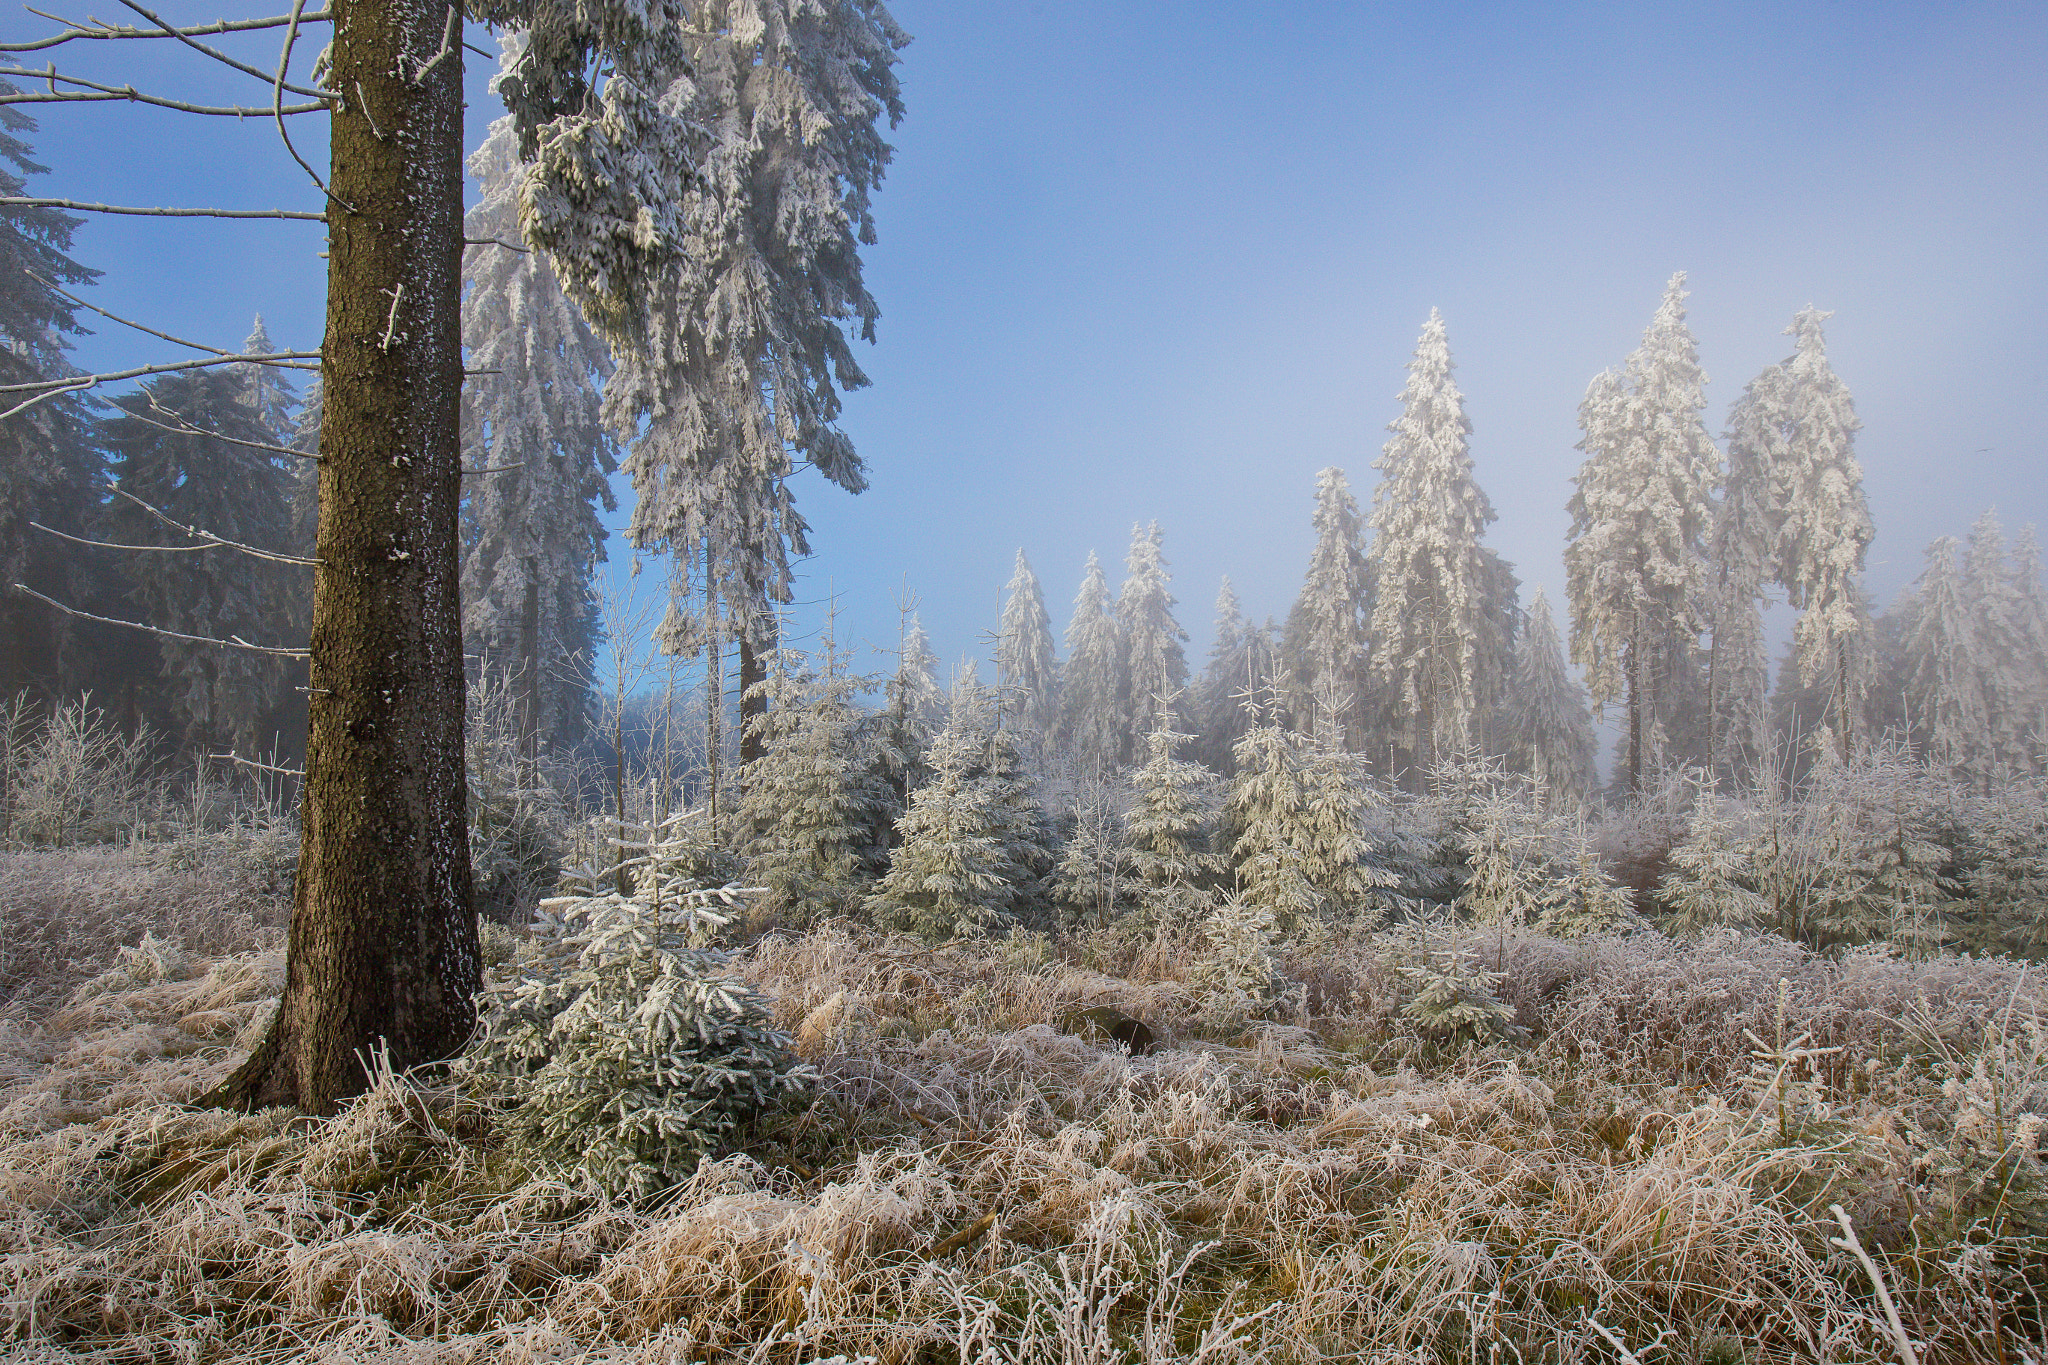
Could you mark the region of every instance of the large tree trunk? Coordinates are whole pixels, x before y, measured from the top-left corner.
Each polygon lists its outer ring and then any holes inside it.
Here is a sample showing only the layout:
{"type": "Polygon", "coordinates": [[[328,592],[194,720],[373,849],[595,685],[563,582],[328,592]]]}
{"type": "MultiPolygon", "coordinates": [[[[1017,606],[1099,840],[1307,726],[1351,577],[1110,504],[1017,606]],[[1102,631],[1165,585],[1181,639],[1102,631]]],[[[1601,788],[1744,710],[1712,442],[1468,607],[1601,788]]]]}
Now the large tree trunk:
{"type": "Polygon", "coordinates": [[[322,366],[324,404],[303,832],[283,999],[265,1042],[211,1098],[232,1105],[289,1105],[322,1114],[367,1086],[364,1059],[387,1057],[396,1069],[457,1054],[473,1026],[479,966],[466,832],[457,528],[462,89],[461,35],[444,0],[336,0],[330,86],[348,97],[332,118],[329,296],[322,366]]]}

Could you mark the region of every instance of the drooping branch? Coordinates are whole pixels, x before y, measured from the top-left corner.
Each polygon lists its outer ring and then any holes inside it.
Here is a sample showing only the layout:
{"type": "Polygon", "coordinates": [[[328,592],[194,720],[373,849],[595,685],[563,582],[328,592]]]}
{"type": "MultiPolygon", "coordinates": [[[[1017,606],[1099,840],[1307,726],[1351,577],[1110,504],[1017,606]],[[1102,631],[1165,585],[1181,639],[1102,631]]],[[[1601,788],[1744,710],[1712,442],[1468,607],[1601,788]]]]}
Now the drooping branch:
{"type": "Polygon", "coordinates": [[[184,642],[214,645],[281,657],[304,659],[310,656],[310,650],[257,645],[232,636],[226,639],[191,635],[134,622],[89,613],[60,602],[18,582],[12,585],[16,591],[37,599],[70,616],[106,624],[129,628],[184,642]]]}
{"type": "Polygon", "coordinates": [[[323,194],[351,213],[355,210],[335,197],[319,174],[298,152],[292,142],[284,120],[286,109],[283,103],[286,78],[304,6],[304,0],[293,0],[280,59],[274,74],[273,115],[279,135],[287,151],[323,194]]]}
{"type": "Polygon", "coordinates": [[[17,67],[0,68],[0,76],[42,80],[52,85],[50,90],[0,93],[0,105],[27,103],[87,102],[117,100],[137,103],[200,115],[244,118],[270,115],[282,116],[327,111],[330,105],[324,100],[286,106],[279,101],[271,108],[235,106],[206,106],[144,93],[131,85],[111,86],[56,72],[53,66],[43,72],[17,67]],[[80,87],[78,91],[57,91],[54,87],[57,82],[80,87]]]}
{"type": "MultiPolygon", "coordinates": [[[[57,23],[68,25],[66,31],[37,40],[17,43],[0,43],[0,53],[16,53],[43,50],[76,40],[145,39],[162,39],[167,34],[126,25],[113,25],[98,21],[82,24],[29,7],[29,12],[57,23]]],[[[292,19],[288,14],[255,19],[230,21],[224,19],[208,24],[176,28],[170,36],[206,36],[283,27],[292,19]]],[[[313,14],[301,16],[300,23],[332,22],[333,12],[323,9],[313,14]]]]}
{"type": "Polygon", "coordinates": [[[231,357],[236,353],[179,337],[117,315],[65,290],[51,281],[31,272],[27,272],[30,278],[67,300],[118,323],[169,342],[216,356],[231,357]]]}
{"type": "Polygon", "coordinates": [[[225,210],[205,208],[183,208],[120,206],[63,199],[24,197],[0,197],[0,207],[49,207],[81,212],[91,212],[124,215],[177,217],[211,217],[235,219],[273,219],[325,221],[324,213],[275,209],[253,210],[225,210]]]}
{"type": "Polygon", "coordinates": [[[145,417],[128,410],[125,415],[134,420],[174,434],[203,436],[244,447],[318,462],[319,457],[316,453],[268,443],[249,441],[194,426],[157,402],[154,394],[144,390],[151,407],[160,414],[173,419],[179,425],[172,425],[145,417]]]}

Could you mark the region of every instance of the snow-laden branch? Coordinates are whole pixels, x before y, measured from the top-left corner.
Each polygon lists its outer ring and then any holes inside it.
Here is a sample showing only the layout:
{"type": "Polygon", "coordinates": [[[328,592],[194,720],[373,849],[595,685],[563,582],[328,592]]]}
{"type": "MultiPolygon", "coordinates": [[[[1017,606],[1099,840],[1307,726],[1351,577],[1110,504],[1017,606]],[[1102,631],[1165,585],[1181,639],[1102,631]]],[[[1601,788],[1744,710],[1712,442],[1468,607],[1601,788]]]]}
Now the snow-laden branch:
{"type": "Polygon", "coordinates": [[[152,634],[185,642],[206,644],[239,649],[273,656],[293,658],[310,658],[310,650],[257,645],[232,636],[226,639],[191,635],[134,622],[89,613],[60,602],[18,582],[12,585],[16,591],[41,601],[70,616],[106,624],[141,630],[152,634]]]}
{"type": "MultiPolygon", "coordinates": [[[[209,36],[282,27],[289,23],[292,16],[282,15],[246,20],[219,20],[209,24],[175,28],[171,34],[93,20],[83,24],[25,6],[32,14],[67,26],[66,31],[37,40],[17,43],[0,43],[0,53],[16,53],[43,50],[76,40],[157,39],[167,36],[209,36]]],[[[332,12],[324,9],[300,19],[302,23],[332,22],[332,12]]]]}
{"type": "MultiPolygon", "coordinates": [[[[120,0],[125,6],[157,25],[161,33],[237,71],[263,81],[272,81],[271,73],[238,60],[181,32],[158,15],[132,0],[120,0]]],[[[286,84],[285,88],[294,93],[325,99],[334,97],[335,92],[316,87],[286,84]]]]}
{"type": "Polygon", "coordinates": [[[167,526],[182,533],[210,543],[206,546],[189,548],[230,548],[268,561],[305,566],[316,566],[321,562],[316,559],[272,552],[229,540],[195,526],[178,522],[166,513],[115,485],[108,485],[108,491],[137,505],[167,526]]]}
{"type": "Polygon", "coordinates": [[[212,217],[236,219],[290,219],[314,221],[325,221],[325,213],[274,209],[252,210],[225,210],[205,208],[187,208],[120,206],[63,199],[24,197],[0,197],[0,207],[49,207],[81,212],[91,212],[122,215],[179,217],[212,217]]]}
{"type": "Polygon", "coordinates": [[[279,100],[270,108],[235,106],[206,106],[140,92],[133,85],[113,86],[58,73],[52,64],[47,70],[39,71],[18,67],[0,68],[0,76],[46,81],[50,87],[47,91],[21,91],[0,93],[0,104],[117,101],[134,102],[192,114],[244,118],[273,114],[279,117],[327,110],[329,106],[325,100],[286,106],[279,100]],[[78,91],[57,91],[54,86],[59,83],[80,87],[78,91]]]}

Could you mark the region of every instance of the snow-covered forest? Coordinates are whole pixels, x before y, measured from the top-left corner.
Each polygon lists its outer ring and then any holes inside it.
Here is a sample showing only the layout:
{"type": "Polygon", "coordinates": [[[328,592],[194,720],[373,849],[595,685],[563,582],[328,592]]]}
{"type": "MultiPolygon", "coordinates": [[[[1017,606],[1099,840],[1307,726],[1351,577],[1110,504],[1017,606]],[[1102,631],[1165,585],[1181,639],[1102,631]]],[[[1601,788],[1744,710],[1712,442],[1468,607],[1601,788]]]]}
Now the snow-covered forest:
{"type": "Polygon", "coordinates": [[[1551,509],[1499,501],[1468,398],[1458,309],[1418,308],[1404,370],[1355,377],[1373,440],[1300,460],[1294,541],[1182,545],[1165,515],[1058,568],[1005,542],[984,619],[946,620],[905,582],[879,663],[831,580],[846,498],[892,477],[849,408],[888,343],[869,278],[918,51],[881,0],[713,0],[570,12],[515,2],[440,15],[343,0],[242,26],[284,53],[247,59],[231,25],[69,23],[0,49],[0,762],[0,1337],[20,1360],[998,1362],[1417,1360],[1990,1361],[2048,1360],[2048,591],[2036,527],[1973,501],[1879,593],[1892,508],[1866,486],[1864,422],[1825,307],[1788,309],[1772,362],[1709,395],[1687,272],[1640,280],[1639,341],[1550,400],[1577,420],[1551,509]],[[149,39],[235,69],[245,104],[177,108],[245,122],[334,121],[329,180],[279,138],[328,206],[329,336],[294,350],[259,316],[227,347],[98,306],[91,215],[167,213],[64,197],[66,167],[38,161],[46,103],[141,99],[75,52],[149,39]],[[391,232],[350,157],[416,170],[415,136],[461,104],[462,39],[495,74],[464,146],[465,199],[391,232]],[[78,365],[92,332],[140,330],[201,360],[78,365]],[[1501,549],[1503,531],[1560,511],[1553,587],[1501,549]],[[434,252],[372,289],[350,272],[434,233],[453,274],[430,300],[434,252]],[[396,57],[350,48],[342,11],[398,17],[396,57]],[[449,827],[405,823],[404,793],[448,775],[449,827]],[[295,51],[300,24],[337,24],[328,52],[295,51]],[[358,875],[414,857],[432,885],[358,875]],[[1286,597],[1240,593],[1286,557],[1286,597]],[[1244,564],[1196,585],[1174,564],[1244,564]]]}

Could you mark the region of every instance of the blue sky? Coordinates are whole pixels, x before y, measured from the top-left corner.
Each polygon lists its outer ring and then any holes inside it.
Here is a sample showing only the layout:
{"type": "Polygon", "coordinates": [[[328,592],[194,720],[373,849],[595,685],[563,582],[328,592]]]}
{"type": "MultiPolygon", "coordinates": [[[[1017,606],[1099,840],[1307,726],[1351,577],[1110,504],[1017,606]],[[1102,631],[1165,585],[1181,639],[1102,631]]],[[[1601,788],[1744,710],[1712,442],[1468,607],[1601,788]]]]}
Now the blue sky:
{"type": "MultiPolygon", "coordinates": [[[[865,255],[883,321],[844,424],[869,464],[873,488],[857,498],[812,482],[799,488],[817,552],[798,591],[808,604],[837,593],[842,638],[892,644],[906,581],[943,656],[981,652],[1017,547],[1028,550],[1060,628],[1091,548],[1118,576],[1133,521],[1159,521],[1198,666],[1219,576],[1229,573],[1252,613],[1284,615],[1305,566],[1315,471],[1342,465],[1363,503],[1418,331],[1431,306],[1442,308],[1472,420],[1476,475],[1501,513],[1491,543],[1557,600],[1579,402],[1589,379],[1633,349],[1671,272],[1688,270],[1714,433],[1746,380],[1790,350],[1781,329],[1808,302],[1834,310],[1829,348],[1866,425],[1859,445],[1878,534],[1868,580],[1880,602],[1917,575],[1924,545],[1996,504],[2009,529],[2048,516],[2039,406],[2048,354],[2043,208],[2048,189],[2048,6],[1789,3],[1747,5],[953,4],[901,0],[891,10],[915,39],[899,68],[909,109],[878,204],[881,243],[865,255]]],[[[107,273],[91,294],[106,308],[202,339],[237,346],[260,310],[281,345],[316,345],[323,287],[317,227],[95,219],[79,232],[74,256],[107,273]]],[[[116,203],[318,206],[270,127],[101,105],[39,109],[40,192],[116,203]]],[[[82,70],[211,99],[252,88],[142,44],[97,44],[66,59],[82,70]]],[[[106,323],[76,353],[90,367],[160,358],[162,347],[106,323]]],[[[471,141],[499,112],[472,57],[471,141]]],[[[183,23],[243,12],[217,6],[165,10],[183,23]]],[[[21,13],[0,32],[33,37],[43,22],[21,13]]],[[[325,146],[310,123],[301,146],[320,165],[325,146]]],[[[247,49],[273,63],[274,33],[247,49]]]]}

